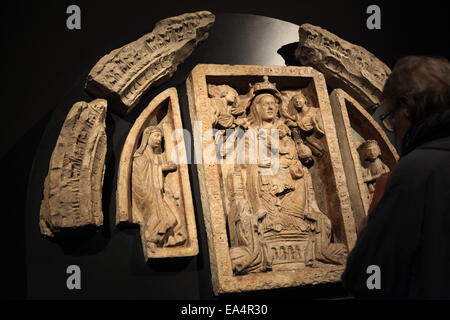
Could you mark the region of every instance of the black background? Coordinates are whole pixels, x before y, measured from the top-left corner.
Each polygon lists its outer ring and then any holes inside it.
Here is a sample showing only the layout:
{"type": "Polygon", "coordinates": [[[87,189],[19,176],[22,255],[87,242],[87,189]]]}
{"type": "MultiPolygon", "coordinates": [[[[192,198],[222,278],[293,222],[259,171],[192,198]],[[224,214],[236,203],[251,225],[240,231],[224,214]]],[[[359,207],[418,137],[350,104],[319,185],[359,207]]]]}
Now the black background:
{"type": "MultiPolygon", "coordinates": [[[[442,55],[449,58],[448,37],[449,24],[446,11],[438,2],[415,3],[398,1],[394,3],[357,1],[219,1],[159,2],[149,1],[103,2],[61,1],[32,3],[18,2],[2,5],[2,61],[4,80],[2,99],[1,158],[4,203],[2,215],[6,216],[2,229],[8,298],[118,298],[213,299],[209,270],[205,231],[199,201],[195,170],[190,168],[191,182],[193,186],[200,251],[199,257],[144,264],[137,229],[118,229],[113,226],[116,163],[127,132],[135,118],[151,98],[168,86],[175,86],[179,89],[182,108],[187,106],[184,96],[184,80],[194,65],[201,62],[210,63],[271,64],[264,61],[270,54],[253,49],[265,50],[263,44],[277,41],[273,33],[284,25],[271,19],[228,14],[241,13],[260,15],[279,19],[298,25],[307,22],[321,26],[346,40],[365,47],[392,68],[397,58],[410,54],[442,55]],[[136,109],[125,120],[112,113],[107,117],[108,149],[104,194],[105,228],[82,242],[61,241],[56,243],[39,238],[37,224],[42,186],[50,155],[66,113],[75,101],[92,99],[83,90],[84,79],[91,68],[103,55],[151,31],[155,22],[164,18],[197,10],[209,10],[217,15],[217,21],[206,41],[200,45],[179,69],[169,83],[146,94],[136,109]],[[65,267],[71,264],[79,264],[83,272],[82,291],[68,291],[65,286],[65,267]],[[68,30],[66,26],[66,7],[71,4],[79,4],[82,14],[82,30],[68,30]],[[381,9],[382,30],[368,30],[366,26],[366,7],[371,4],[378,4],[381,9]],[[258,28],[258,24],[269,23],[267,28],[258,28]]],[[[334,298],[347,296],[339,284],[300,288],[292,288],[262,293],[238,295],[232,297],[277,298],[334,298]]],[[[281,51],[290,64],[289,50],[295,47],[291,45],[281,51]]],[[[187,110],[182,110],[184,125],[189,128],[187,110]]]]}

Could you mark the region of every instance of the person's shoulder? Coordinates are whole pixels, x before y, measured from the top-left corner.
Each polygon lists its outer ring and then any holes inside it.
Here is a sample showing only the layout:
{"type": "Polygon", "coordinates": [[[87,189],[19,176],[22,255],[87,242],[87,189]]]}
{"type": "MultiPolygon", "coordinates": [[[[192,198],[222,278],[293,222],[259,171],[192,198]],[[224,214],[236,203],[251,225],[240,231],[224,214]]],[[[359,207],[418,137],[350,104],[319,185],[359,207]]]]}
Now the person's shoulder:
{"type": "Polygon", "coordinates": [[[443,147],[437,147],[443,144],[435,143],[430,143],[419,147],[402,157],[401,157],[394,170],[397,175],[411,179],[419,177],[426,177],[434,172],[439,171],[444,167],[449,167],[450,161],[450,150],[443,147]]]}

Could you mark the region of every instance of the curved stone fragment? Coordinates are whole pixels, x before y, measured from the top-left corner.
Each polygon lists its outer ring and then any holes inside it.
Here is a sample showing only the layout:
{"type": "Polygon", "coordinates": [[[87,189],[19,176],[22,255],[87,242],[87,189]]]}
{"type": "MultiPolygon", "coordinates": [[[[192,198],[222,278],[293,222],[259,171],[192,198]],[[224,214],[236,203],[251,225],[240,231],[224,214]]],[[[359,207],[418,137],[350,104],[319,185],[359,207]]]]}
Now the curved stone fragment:
{"type": "Polygon", "coordinates": [[[367,111],[372,112],[380,102],[382,91],[385,83],[391,71],[386,65],[371,53],[361,46],[355,45],[318,26],[311,25],[306,23],[301,25],[299,29],[299,44],[295,54],[301,64],[311,66],[324,74],[328,85],[334,89],[341,88],[358,101],[367,111]]]}
{"type": "Polygon", "coordinates": [[[365,171],[363,164],[363,160],[358,152],[360,146],[369,142],[376,143],[379,149],[382,162],[386,164],[389,170],[393,170],[399,158],[399,156],[383,130],[367,111],[354,99],[341,89],[334,89],[330,95],[330,102],[337,131],[338,140],[345,174],[347,178],[347,185],[353,210],[354,219],[358,233],[361,231],[363,220],[369,209],[371,198],[370,193],[366,186],[365,171]]]}
{"type": "Polygon", "coordinates": [[[158,22],[152,32],[148,33],[137,40],[113,51],[101,58],[89,73],[85,87],[92,94],[96,97],[107,98],[119,98],[118,112],[125,113],[131,110],[138,102],[143,94],[147,91],[149,87],[163,83],[169,80],[179,65],[191,54],[198,43],[208,37],[208,32],[215,20],[215,16],[206,10],[193,13],[189,13],[165,19],[158,22]]]}
{"type": "Polygon", "coordinates": [[[102,205],[102,189],[105,166],[106,145],[105,121],[107,109],[107,101],[103,99],[97,99],[89,103],[83,101],[75,103],[69,112],[65,120],[50,160],[48,175],[45,179],[43,197],[40,210],[40,228],[41,234],[52,237],[54,233],[62,230],[88,226],[101,226],[103,222],[102,205]]]}

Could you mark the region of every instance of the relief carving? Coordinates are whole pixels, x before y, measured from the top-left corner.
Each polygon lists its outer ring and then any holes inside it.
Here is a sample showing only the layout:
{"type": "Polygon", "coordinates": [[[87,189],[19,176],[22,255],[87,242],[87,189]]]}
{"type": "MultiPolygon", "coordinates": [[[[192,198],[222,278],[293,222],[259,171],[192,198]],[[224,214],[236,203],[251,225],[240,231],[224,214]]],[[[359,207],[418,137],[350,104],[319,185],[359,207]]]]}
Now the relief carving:
{"type": "Polygon", "coordinates": [[[391,71],[385,64],[364,48],[350,43],[342,39],[330,32],[320,27],[305,23],[300,26],[299,31],[299,44],[295,54],[301,64],[311,66],[324,74],[328,85],[332,88],[342,88],[355,99],[367,110],[371,113],[377,107],[380,102],[382,91],[385,83],[391,71]]]}
{"type": "Polygon", "coordinates": [[[178,169],[176,164],[167,161],[166,154],[162,148],[162,141],[163,137],[161,129],[155,126],[149,126],[144,131],[141,140],[141,144],[133,156],[132,179],[132,205],[134,213],[143,217],[144,222],[143,229],[143,233],[147,242],[147,246],[154,252],[156,247],[180,246],[186,241],[186,231],[179,203],[179,198],[175,196],[165,178],[168,172],[174,172],[178,169]]]}
{"type": "Polygon", "coordinates": [[[347,253],[355,240],[354,221],[350,219],[348,200],[344,182],[337,182],[344,176],[335,174],[341,170],[336,137],[324,81],[320,74],[311,68],[208,65],[199,65],[193,71],[187,83],[192,125],[212,134],[212,139],[201,140],[204,160],[212,142],[216,151],[217,161],[197,165],[201,189],[205,223],[208,235],[214,293],[264,289],[312,283],[332,281],[346,261],[347,253]],[[296,270],[288,282],[280,272],[296,270]]]}
{"type": "Polygon", "coordinates": [[[199,42],[205,40],[208,36],[208,32],[215,20],[215,16],[207,11],[199,11],[165,19],[158,22],[152,32],[148,33],[137,40],[113,51],[101,58],[92,69],[87,77],[86,86],[87,91],[97,97],[118,99],[120,103],[117,112],[128,113],[139,101],[142,96],[151,86],[155,86],[167,82],[179,66],[193,51],[199,42]]]}
{"type": "Polygon", "coordinates": [[[347,186],[350,192],[350,200],[352,204],[354,218],[356,223],[356,228],[358,232],[361,230],[371,202],[375,184],[375,179],[379,177],[382,173],[388,172],[393,169],[399,157],[395,149],[390,142],[383,130],[367,111],[354,99],[348,94],[340,89],[334,89],[330,95],[330,102],[332,107],[338,138],[345,174],[347,178],[347,186]]]}
{"type": "Polygon", "coordinates": [[[40,212],[40,228],[41,234],[51,237],[57,232],[68,229],[90,226],[99,226],[103,225],[102,200],[102,189],[105,166],[106,144],[105,122],[107,107],[107,102],[103,99],[97,99],[89,103],[83,101],[75,103],[66,117],[50,160],[48,174],[44,183],[44,189],[40,212]]]}
{"type": "MultiPolygon", "coordinates": [[[[238,176],[229,178],[242,190],[242,182],[238,179],[244,175],[248,178],[245,187],[246,192],[240,202],[229,206],[236,208],[236,213],[230,215],[229,224],[236,223],[236,219],[242,223],[237,227],[230,229],[230,237],[237,239],[251,239],[246,246],[241,244],[246,241],[238,241],[239,247],[231,247],[230,252],[234,269],[240,273],[266,271],[273,267],[279,269],[291,269],[290,263],[311,266],[317,261],[339,264],[344,263],[346,255],[345,245],[330,243],[331,233],[331,222],[318,207],[308,170],[300,161],[291,130],[286,123],[299,130],[308,144],[302,148],[310,148],[315,150],[307,153],[320,157],[323,152],[320,139],[324,134],[321,128],[320,110],[306,104],[306,99],[298,92],[290,99],[289,106],[296,108],[289,119],[281,118],[279,112],[283,104],[282,93],[278,91],[275,84],[268,81],[268,77],[264,76],[264,82],[252,84],[248,118],[249,129],[257,133],[257,140],[270,139],[272,130],[279,132],[279,166],[274,169],[271,163],[245,164],[242,168],[234,167],[234,171],[228,174],[238,176]],[[287,253],[288,247],[292,251],[294,247],[300,249],[299,255],[305,260],[296,259],[287,253]],[[273,255],[277,251],[281,256],[273,255]],[[243,229],[242,224],[249,227],[243,229]],[[241,217],[247,215],[247,220],[241,217]],[[253,214],[253,219],[248,219],[253,214]]],[[[271,151],[270,140],[267,144],[267,153],[271,151]]]]}
{"type": "Polygon", "coordinates": [[[141,238],[145,259],[190,256],[197,255],[198,249],[193,204],[186,159],[184,157],[185,145],[183,135],[177,135],[177,131],[182,129],[177,93],[175,88],[170,88],[157,95],[136,120],[127,137],[122,151],[118,177],[116,202],[116,223],[126,222],[139,225],[141,238]]]}
{"type": "Polygon", "coordinates": [[[391,172],[388,167],[382,160],[381,157],[381,151],[377,141],[373,140],[367,140],[360,145],[357,149],[359,153],[363,169],[363,179],[367,186],[368,190],[369,198],[369,202],[371,202],[375,189],[376,181],[382,174],[391,172]]]}

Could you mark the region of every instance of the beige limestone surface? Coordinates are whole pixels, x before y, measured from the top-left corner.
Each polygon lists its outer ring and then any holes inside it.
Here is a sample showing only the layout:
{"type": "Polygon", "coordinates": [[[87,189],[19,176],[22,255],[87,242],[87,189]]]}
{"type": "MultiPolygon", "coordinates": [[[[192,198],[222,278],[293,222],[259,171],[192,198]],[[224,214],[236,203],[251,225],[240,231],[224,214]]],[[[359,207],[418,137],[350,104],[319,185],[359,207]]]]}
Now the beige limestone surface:
{"type": "Polygon", "coordinates": [[[117,111],[121,113],[127,113],[136,105],[144,93],[152,86],[156,86],[169,80],[178,67],[193,51],[200,41],[205,40],[208,36],[208,32],[215,20],[215,16],[206,10],[192,13],[188,13],[162,20],[155,24],[153,31],[130,43],[112,51],[100,59],[89,73],[85,86],[88,92],[97,97],[118,100],[117,111]]]}
{"type": "MultiPolygon", "coordinates": [[[[195,149],[203,151],[199,158],[203,161],[197,164],[204,220],[207,232],[212,281],[215,294],[323,283],[340,281],[347,254],[356,241],[356,229],[334,122],[324,76],[310,67],[251,66],[243,65],[198,65],[192,72],[187,81],[187,89],[193,134],[204,138],[194,140],[195,149]],[[245,156],[245,164],[231,161],[233,156],[238,157],[237,153],[230,153],[237,146],[222,134],[241,131],[246,134],[255,129],[263,140],[265,130],[279,133],[279,160],[247,162],[252,152],[245,156]],[[211,150],[223,157],[223,163],[211,161],[211,150]],[[264,170],[273,170],[272,161],[279,162],[278,172],[264,170]]],[[[245,141],[246,148],[252,144],[245,141]]]]}
{"type": "Polygon", "coordinates": [[[126,222],[139,225],[141,238],[145,259],[187,256],[195,256],[198,252],[197,235],[190,183],[188,171],[184,137],[181,133],[182,125],[176,88],[169,88],[158,95],[153,99],[136,120],[127,137],[121,153],[118,175],[116,197],[116,223],[126,222]]]}
{"type": "Polygon", "coordinates": [[[341,88],[359,102],[367,111],[372,112],[379,105],[383,88],[386,81],[391,71],[387,66],[374,55],[363,47],[353,44],[320,27],[306,23],[299,26],[299,44],[295,54],[301,64],[313,67],[324,74],[327,83],[332,89],[341,88]]]}
{"type": "Polygon", "coordinates": [[[107,102],[103,99],[97,99],[88,103],[83,101],[75,103],[68,113],[61,130],[50,160],[48,174],[44,183],[43,199],[41,203],[40,214],[40,230],[43,235],[53,237],[55,233],[65,229],[71,229],[88,226],[99,226],[103,225],[102,202],[102,190],[105,165],[106,145],[105,121],[107,109],[107,102]]]}
{"type": "Polygon", "coordinates": [[[353,98],[341,89],[334,89],[330,95],[330,100],[336,124],[337,132],[341,150],[346,151],[341,153],[343,159],[344,167],[347,177],[354,177],[347,180],[358,233],[362,227],[364,218],[368,212],[377,179],[381,174],[390,172],[395,166],[399,158],[399,156],[383,130],[380,126],[366,110],[353,98]]]}

